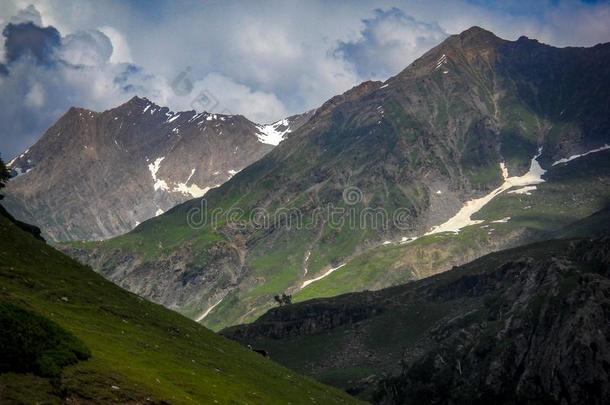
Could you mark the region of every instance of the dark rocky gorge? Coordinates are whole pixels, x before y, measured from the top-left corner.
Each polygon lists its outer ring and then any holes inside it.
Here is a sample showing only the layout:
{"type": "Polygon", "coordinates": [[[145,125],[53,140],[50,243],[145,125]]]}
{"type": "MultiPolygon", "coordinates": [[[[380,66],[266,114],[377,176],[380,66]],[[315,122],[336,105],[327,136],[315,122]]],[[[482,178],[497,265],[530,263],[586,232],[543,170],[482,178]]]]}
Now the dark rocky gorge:
{"type": "Polygon", "coordinates": [[[550,241],[489,255],[441,275],[402,286],[379,291],[353,294],[290,305],[272,310],[252,324],[228,328],[220,333],[243,343],[265,348],[276,361],[377,403],[388,404],[486,404],[490,403],[507,404],[529,403],[544,404],[605,404],[610,398],[610,241],[607,236],[596,239],[550,241]],[[346,370],[362,370],[361,374],[349,374],[346,370]]]}

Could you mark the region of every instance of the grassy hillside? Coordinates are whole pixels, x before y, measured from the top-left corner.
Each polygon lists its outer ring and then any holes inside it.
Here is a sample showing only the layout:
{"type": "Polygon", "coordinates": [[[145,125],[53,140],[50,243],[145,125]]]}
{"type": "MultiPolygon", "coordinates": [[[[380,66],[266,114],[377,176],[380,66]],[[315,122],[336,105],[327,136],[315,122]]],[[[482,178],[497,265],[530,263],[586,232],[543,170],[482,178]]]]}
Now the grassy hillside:
{"type": "Polygon", "coordinates": [[[0,317],[3,359],[0,363],[0,403],[60,403],[66,400],[79,402],[122,403],[144,402],[181,404],[208,403],[319,403],[352,403],[356,402],[341,392],[298,375],[210,331],[198,324],[174,312],[144,300],[116,286],[102,277],[17,228],[0,215],[0,317]],[[22,361],[10,360],[16,353],[23,353],[22,361]],[[3,346],[8,341],[13,347],[3,346]]]}
{"type": "MultiPolygon", "coordinates": [[[[256,232],[262,235],[253,240],[244,259],[239,260],[246,247],[238,231],[223,233],[209,227],[194,229],[185,225],[189,211],[198,201],[176,207],[167,214],[146,222],[129,234],[101,243],[75,243],[71,245],[82,251],[82,258],[98,268],[108,277],[148,297],[156,291],[175,288],[165,283],[178,272],[182,280],[176,289],[184,288],[188,303],[177,310],[194,319],[206,308],[224,298],[203,322],[207,326],[217,330],[235,323],[250,322],[275,305],[271,296],[289,290],[297,301],[365,290],[374,290],[423,278],[449,269],[494,251],[551,237],[559,230],[604,208],[610,201],[610,151],[603,151],[549,169],[545,176],[547,181],[528,194],[502,193],[473,217],[483,223],[464,228],[459,234],[445,233],[423,237],[412,243],[384,245],[369,230],[331,229],[327,226],[323,231],[300,228],[286,231],[282,236],[269,241],[265,229],[256,232]],[[341,269],[303,289],[299,289],[303,281],[303,262],[309,248],[311,252],[308,262],[309,276],[322,273],[325,268],[346,263],[341,269]],[[242,287],[230,289],[226,295],[214,295],[214,290],[199,287],[200,279],[215,287],[240,282],[242,287]],[[190,264],[182,262],[185,257],[193,256],[193,252],[198,253],[190,264]],[[125,259],[135,254],[141,256],[139,260],[125,259]],[[220,265],[215,264],[219,257],[226,257],[220,265]],[[129,270],[134,265],[142,269],[135,272],[129,270]],[[356,245],[366,242],[367,246],[356,249],[356,245]],[[127,269],[126,273],[118,272],[117,268],[127,269]]],[[[226,196],[226,209],[247,199],[248,195],[241,198],[226,196]]]]}
{"type": "Polygon", "coordinates": [[[335,296],[344,293],[378,289],[423,278],[446,270],[474,259],[484,254],[510,246],[552,238],[594,235],[593,227],[605,230],[608,214],[606,208],[610,202],[610,151],[604,151],[551,168],[545,175],[546,182],[538,185],[528,194],[502,193],[473,217],[484,222],[464,228],[459,234],[443,233],[422,237],[411,243],[377,247],[354,257],[343,267],[325,278],[295,293],[295,301],[303,301],[314,298],[335,296]]]}

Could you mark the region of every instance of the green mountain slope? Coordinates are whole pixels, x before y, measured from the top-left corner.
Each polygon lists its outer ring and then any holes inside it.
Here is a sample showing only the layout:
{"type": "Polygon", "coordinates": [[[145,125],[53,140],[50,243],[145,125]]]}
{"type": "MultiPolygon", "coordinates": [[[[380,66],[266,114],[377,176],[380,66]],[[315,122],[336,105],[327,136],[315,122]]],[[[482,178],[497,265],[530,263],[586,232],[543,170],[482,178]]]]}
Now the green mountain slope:
{"type": "Polygon", "coordinates": [[[578,188],[581,194],[541,192],[553,188],[550,181],[531,194],[531,214],[522,214],[528,194],[507,194],[522,187],[506,188],[477,215],[489,221],[515,217],[497,237],[480,227],[467,229],[446,241],[436,241],[448,235],[418,240],[419,251],[404,253],[399,241],[423,235],[456,215],[467,201],[483,198],[503,186],[508,179],[527,178],[534,156],[543,169],[562,169],[557,161],[602,147],[610,141],[610,43],[589,48],[554,48],[526,38],[508,42],[476,26],[441,43],[387,82],[366,82],[330,100],[317,109],[309,121],[259,161],[246,168],[221,187],[145,223],[126,235],[101,243],[73,244],[68,252],[127,289],[176,310],[214,329],[252,320],[274,305],[273,295],[280,293],[303,294],[301,299],[391,285],[445,270],[491,251],[521,244],[603,208],[610,188],[603,172],[578,188]],[[347,283],[331,287],[323,276],[341,265],[347,283]],[[550,222],[545,208],[565,205],[550,222]],[[451,246],[445,256],[435,246],[451,246]],[[576,211],[573,199],[584,202],[576,211]],[[303,289],[304,283],[321,279],[303,289]],[[391,267],[387,275],[381,269],[391,267]]]}
{"type": "Polygon", "coordinates": [[[252,324],[229,328],[221,333],[244,343],[268,348],[272,356],[285,365],[364,398],[383,404],[528,403],[558,404],[563,403],[605,404],[610,398],[610,346],[606,338],[610,332],[610,238],[595,240],[560,240],[548,241],[491,254],[448,272],[404,285],[373,292],[353,293],[327,299],[318,299],[272,309],[252,324]]]}
{"type": "Polygon", "coordinates": [[[174,312],[140,298],[120,288],[21,230],[0,215],[0,324],[3,328],[0,332],[2,358],[0,362],[0,403],[170,403],[174,404],[219,403],[355,403],[351,398],[332,388],[321,385],[273,363],[269,360],[209,331],[200,325],[174,312]]]}
{"type": "Polygon", "coordinates": [[[510,193],[501,194],[480,210],[473,218],[483,222],[463,228],[459,234],[447,232],[422,237],[410,243],[378,246],[352,258],[344,266],[323,279],[295,293],[295,302],[320,297],[329,297],[349,292],[379,289],[433,275],[474,259],[484,254],[524,243],[560,237],[582,237],[595,234],[594,229],[604,232],[607,226],[607,206],[610,202],[610,151],[603,151],[551,168],[545,175],[546,182],[537,185],[536,189],[524,194],[510,193]]]}
{"type": "Polygon", "coordinates": [[[561,238],[566,238],[583,237],[589,235],[599,236],[607,233],[608,224],[610,224],[610,205],[595,213],[594,214],[576,222],[555,232],[554,236],[561,238]]]}

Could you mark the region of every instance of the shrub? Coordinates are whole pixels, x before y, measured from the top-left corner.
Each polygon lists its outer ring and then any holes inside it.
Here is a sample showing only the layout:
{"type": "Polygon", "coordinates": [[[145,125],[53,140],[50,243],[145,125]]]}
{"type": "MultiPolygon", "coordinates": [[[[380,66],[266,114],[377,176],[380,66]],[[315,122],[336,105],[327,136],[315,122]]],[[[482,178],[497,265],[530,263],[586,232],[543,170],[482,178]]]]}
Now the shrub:
{"type": "Polygon", "coordinates": [[[42,316],[9,303],[2,303],[0,307],[0,373],[7,372],[33,373],[41,376],[50,377],[59,375],[63,367],[88,359],[91,355],[89,349],[77,338],[54,322],[42,316]]]}

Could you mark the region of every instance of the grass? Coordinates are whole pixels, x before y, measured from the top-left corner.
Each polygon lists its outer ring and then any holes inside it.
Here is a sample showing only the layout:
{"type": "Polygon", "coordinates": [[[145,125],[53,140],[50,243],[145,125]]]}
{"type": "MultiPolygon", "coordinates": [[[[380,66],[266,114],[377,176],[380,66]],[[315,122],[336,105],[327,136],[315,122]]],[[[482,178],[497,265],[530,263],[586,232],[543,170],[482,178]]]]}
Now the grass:
{"type": "Polygon", "coordinates": [[[35,313],[23,309],[10,303],[1,303],[0,308],[0,330],[11,332],[0,335],[0,372],[19,372],[26,373],[31,372],[41,376],[55,377],[59,375],[63,367],[89,358],[91,354],[89,350],[81,341],[52,321],[35,313]]]}
{"type": "Polygon", "coordinates": [[[346,293],[368,290],[375,290],[401,284],[431,275],[447,269],[453,265],[462,257],[474,256],[477,249],[488,242],[490,238],[487,230],[478,226],[466,227],[460,234],[440,234],[423,237],[411,243],[402,245],[398,244],[377,247],[359,255],[351,260],[343,267],[321,280],[306,287],[295,294],[294,301],[298,302],[321,297],[330,297],[346,293]]]}
{"type": "Polygon", "coordinates": [[[84,402],[163,402],[179,404],[200,403],[351,403],[355,401],[341,392],[298,375],[213,333],[200,325],[176,313],[146,301],[116,286],[97,274],[16,228],[4,218],[0,218],[0,304],[18,308],[36,319],[45,319],[82,343],[91,353],[91,358],[63,367],[59,380],[21,373],[0,373],[0,392],[7,403],[57,403],[69,398],[84,402]]]}

